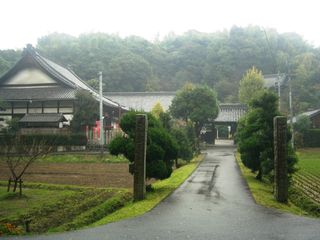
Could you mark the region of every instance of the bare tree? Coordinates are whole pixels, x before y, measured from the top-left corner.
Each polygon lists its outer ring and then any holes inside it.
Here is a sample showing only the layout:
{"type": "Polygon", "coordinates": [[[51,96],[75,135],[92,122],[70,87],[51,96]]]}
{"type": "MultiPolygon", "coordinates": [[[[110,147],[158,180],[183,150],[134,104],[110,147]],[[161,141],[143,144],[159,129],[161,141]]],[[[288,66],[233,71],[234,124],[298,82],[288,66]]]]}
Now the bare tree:
{"type": "Polygon", "coordinates": [[[16,134],[3,134],[2,137],[0,155],[5,161],[10,171],[11,175],[8,181],[8,187],[7,191],[10,192],[11,184],[14,183],[13,190],[11,191],[16,192],[17,187],[19,183],[20,195],[22,195],[22,178],[28,168],[32,163],[38,159],[42,158],[52,151],[53,147],[52,142],[38,136],[31,136],[16,134]]]}

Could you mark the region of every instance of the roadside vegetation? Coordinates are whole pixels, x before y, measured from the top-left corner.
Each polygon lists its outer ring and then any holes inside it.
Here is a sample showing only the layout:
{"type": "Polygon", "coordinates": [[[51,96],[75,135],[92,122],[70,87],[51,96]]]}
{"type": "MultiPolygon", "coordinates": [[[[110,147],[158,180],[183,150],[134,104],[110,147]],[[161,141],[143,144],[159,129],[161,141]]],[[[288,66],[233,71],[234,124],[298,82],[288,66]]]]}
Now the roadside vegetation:
{"type": "Polygon", "coordinates": [[[202,155],[198,155],[189,163],[173,171],[171,177],[167,179],[158,181],[153,184],[153,191],[147,192],[146,199],[138,202],[130,202],[123,207],[119,210],[92,224],[92,226],[98,226],[104,224],[138,216],[143,214],[151,210],[164,199],[167,197],[188,178],[196,168],[202,160],[204,156],[202,155]]]}
{"type": "Polygon", "coordinates": [[[273,186],[269,179],[263,177],[262,181],[257,180],[254,173],[250,169],[245,167],[241,161],[239,152],[236,156],[237,161],[243,175],[247,182],[251,192],[256,202],[261,205],[277,209],[299,215],[314,217],[320,217],[320,204],[319,200],[320,194],[320,149],[316,148],[300,149],[297,153],[299,159],[298,166],[298,171],[293,174],[291,185],[289,191],[289,201],[287,204],[279,203],[274,199],[273,186]]]}
{"type": "Polygon", "coordinates": [[[252,172],[249,168],[245,167],[240,157],[240,153],[237,153],[236,158],[238,164],[242,173],[242,174],[246,181],[254,199],[256,203],[266,207],[273,208],[283,211],[299,215],[308,215],[308,213],[302,209],[298,207],[289,200],[287,204],[277,202],[274,197],[273,190],[273,185],[268,179],[264,178],[262,180],[258,180],[255,173],[252,172]]]}
{"type": "MultiPolygon", "coordinates": [[[[288,131],[287,144],[288,153],[287,158],[289,189],[289,200],[287,204],[278,203],[275,199],[273,194],[274,180],[273,123],[273,118],[281,113],[278,112],[277,97],[272,93],[265,90],[261,89],[261,93],[248,100],[249,106],[249,112],[240,120],[237,133],[238,147],[239,152],[237,156],[238,163],[256,202],[262,205],[275,208],[300,215],[316,216],[320,217],[320,191],[319,187],[320,179],[320,154],[319,150],[303,149],[297,155],[292,148],[290,142],[290,131],[288,131]]],[[[249,71],[244,78],[257,81],[259,73],[249,75],[249,71]]],[[[240,85],[244,93],[249,92],[249,89],[242,88],[245,86],[240,85]]]]}
{"type": "Polygon", "coordinates": [[[80,187],[82,186],[33,183],[25,183],[23,195],[19,197],[18,193],[8,193],[6,187],[6,181],[0,181],[0,205],[6,207],[0,209],[0,234],[11,235],[15,235],[26,234],[26,222],[29,222],[30,233],[58,232],[76,229],[92,225],[100,225],[143,214],[153,208],[179,186],[194,170],[202,159],[204,155],[199,155],[190,162],[179,168],[173,171],[171,177],[165,180],[154,182],[152,191],[147,193],[146,199],[140,202],[133,202],[131,190],[127,189],[80,187]]]}

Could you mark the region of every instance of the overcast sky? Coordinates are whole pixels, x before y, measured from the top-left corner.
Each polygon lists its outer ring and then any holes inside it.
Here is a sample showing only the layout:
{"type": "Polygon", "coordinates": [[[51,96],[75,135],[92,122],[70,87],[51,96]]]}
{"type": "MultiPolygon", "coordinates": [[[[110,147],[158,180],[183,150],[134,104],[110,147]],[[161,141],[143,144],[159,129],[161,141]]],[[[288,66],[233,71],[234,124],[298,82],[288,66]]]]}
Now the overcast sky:
{"type": "Polygon", "coordinates": [[[158,33],[162,37],[172,31],[179,34],[191,29],[206,32],[214,32],[220,30],[228,29],[234,25],[240,26],[257,25],[277,29],[279,33],[288,32],[295,32],[303,36],[305,40],[320,47],[320,1],[314,0],[207,0],[53,0],[0,0],[0,49],[15,48],[22,48],[28,43],[36,44],[38,38],[54,32],[66,33],[76,36],[82,33],[98,32],[117,33],[121,36],[137,35],[152,41],[158,33]]]}

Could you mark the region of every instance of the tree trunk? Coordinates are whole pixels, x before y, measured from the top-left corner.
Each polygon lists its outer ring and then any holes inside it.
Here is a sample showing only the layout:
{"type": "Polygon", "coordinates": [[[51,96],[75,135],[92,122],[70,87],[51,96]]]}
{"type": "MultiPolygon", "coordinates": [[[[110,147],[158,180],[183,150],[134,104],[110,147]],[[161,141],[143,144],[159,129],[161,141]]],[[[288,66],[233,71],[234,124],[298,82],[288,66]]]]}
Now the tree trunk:
{"type": "Polygon", "coordinates": [[[12,179],[10,177],[8,181],[7,192],[10,192],[11,184],[12,179]]]}
{"type": "Polygon", "coordinates": [[[14,179],[14,185],[13,192],[16,192],[17,185],[18,183],[18,179],[14,179]]]}

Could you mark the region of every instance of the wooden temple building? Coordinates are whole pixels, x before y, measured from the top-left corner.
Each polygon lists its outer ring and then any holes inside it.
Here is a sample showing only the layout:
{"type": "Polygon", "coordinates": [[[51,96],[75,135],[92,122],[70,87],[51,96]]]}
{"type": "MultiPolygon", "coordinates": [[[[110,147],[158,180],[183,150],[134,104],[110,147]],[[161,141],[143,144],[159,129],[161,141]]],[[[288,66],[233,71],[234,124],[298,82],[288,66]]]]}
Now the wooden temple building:
{"type": "MultiPolygon", "coordinates": [[[[42,56],[29,44],[24,50],[21,59],[7,72],[0,78],[0,99],[5,103],[5,107],[0,110],[0,125],[4,126],[6,121],[16,117],[25,129],[30,131],[33,129],[38,132],[42,131],[46,133],[61,131],[69,125],[73,117],[75,106],[76,96],[77,90],[84,90],[90,92],[97,101],[98,105],[99,97],[98,92],[92,88],[83,81],[70,69],[61,66],[42,56]]],[[[127,111],[127,108],[103,96],[103,107],[104,115],[108,117],[114,129],[118,127],[117,122],[123,112],[127,111]]]]}

